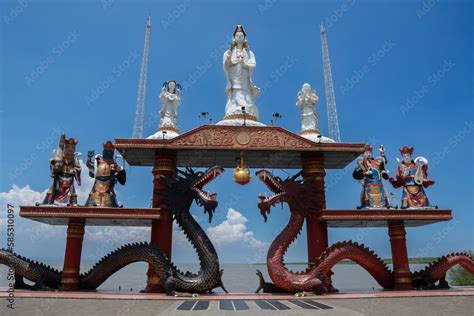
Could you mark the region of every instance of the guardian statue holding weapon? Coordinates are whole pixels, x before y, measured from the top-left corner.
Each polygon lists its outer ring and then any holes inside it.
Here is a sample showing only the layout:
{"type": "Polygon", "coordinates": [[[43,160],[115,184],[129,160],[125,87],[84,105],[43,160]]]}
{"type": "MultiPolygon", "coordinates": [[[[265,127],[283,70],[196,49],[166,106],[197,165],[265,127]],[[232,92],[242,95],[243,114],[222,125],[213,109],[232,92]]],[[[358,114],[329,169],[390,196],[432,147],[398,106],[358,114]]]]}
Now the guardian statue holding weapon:
{"type": "Polygon", "coordinates": [[[353,173],[353,179],[362,180],[361,205],[357,207],[358,209],[367,208],[371,209],[384,208],[390,208],[387,195],[382,182],[382,179],[389,179],[386,168],[387,160],[385,154],[383,145],[379,147],[380,157],[373,159],[372,148],[370,145],[366,145],[363,156],[358,158],[356,162],[356,167],[353,173]]]}
{"type": "Polygon", "coordinates": [[[402,158],[401,162],[397,157],[398,165],[396,179],[390,177],[389,181],[393,186],[395,188],[403,187],[403,190],[401,200],[401,209],[412,208],[430,208],[429,200],[425,193],[424,189],[435,183],[435,181],[428,179],[427,173],[428,167],[428,160],[424,157],[420,156],[413,159],[412,157],[414,148],[405,146],[400,149],[400,151],[402,158]]]}
{"type": "Polygon", "coordinates": [[[81,167],[77,158],[81,154],[76,152],[77,141],[73,138],[67,139],[64,133],[60,136],[58,147],[54,152],[54,156],[50,159],[50,174],[53,179],[53,184],[48,190],[42,205],[58,205],[77,206],[77,194],[75,193],[74,180],[76,180],[79,186],[81,183],[81,167]]]}
{"type": "Polygon", "coordinates": [[[119,165],[114,155],[115,148],[111,141],[108,141],[103,144],[103,153],[94,156],[94,150],[88,152],[88,158],[86,164],[89,170],[89,176],[96,179],[95,180],[93,187],[85,204],[86,207],[120,207],[117,201],[114,187],[117,182],[124,185],[126,181],[126,172],[124,168],[119,165]]]}

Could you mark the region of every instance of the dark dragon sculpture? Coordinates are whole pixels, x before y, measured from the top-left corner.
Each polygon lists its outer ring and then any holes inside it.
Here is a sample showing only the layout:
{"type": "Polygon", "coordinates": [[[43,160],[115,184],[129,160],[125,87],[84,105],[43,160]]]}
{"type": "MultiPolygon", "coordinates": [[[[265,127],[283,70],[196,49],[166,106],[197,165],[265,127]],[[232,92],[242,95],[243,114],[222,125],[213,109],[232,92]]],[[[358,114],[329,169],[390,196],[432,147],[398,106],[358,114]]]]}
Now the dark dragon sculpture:
{"type": "MultiPolygon", "coordinates": [[[[256,172],[257,177],[275,194],[269,197],[259,196],[258,207],[266,222],[271,207],[278,203],[288,203],[290,211],[290,218],[288,223],[272,243],[267,255],[267,266],[270,277],[273,283],[265,282],[262,273],[257,270],[260,283],[256,293],[263,289],[264,292],[285,292],[289,293],[306,292],[312,292],[316,294],[321,294],[328,291],[332,286],[328,280],[332,268],[341,260],[350,259],[367,270],[382,287],[386,289],[394,288],[394,278],[393,273],[375,253],[363,245],[350,241],[338,242],[327,248],[314,263],[308,266],[307,270],[300,272],[293,272],[287,269],[284,263],[284,256],[289,247],[296,239],[301,231],[306,216],[312,212],[318,212],[314,208],[323,193],[316,190],[312,179],[299,180],[298,178],[301,172],[284,180],[278,177],[274,177],[271,173],[265,170],[256,172]]],[[[439,287],[446,286],[445,279],[446,272],[455,265],[459,264],[474,275],[474,260],[466,253],[453,253],[429,265],[426,269],[412,274],[412,284],[414,288],[428,288],[435,287],[435,283],[439,281],[439,287]]]]}
{"type": "MultiPolygon", "coordinates": [[[[221,280],[222,272],[219,267],[218,257],[215,248],[202,228],[193,217],[189,211],[193,201],[204,208],[204,212],[208,214],[210,222],[217,205],[216,195],[204,192],[203,187],[213,180],[225,170],[219,167],[213,167],[204,172],[195,172],[191,169],[181,170],[173,177],[161,177],[162,185],[166,185],[170,188],[164,202],[168,204],[173,213],[174,218],[198,253],[200,264],[200,271],[196,274],[189,272],[184,273],[178,270],[165,255],[162,250],[147,243],[136,243],[125,245],[104,257],[88,272],[80,275],[79,288],[86,290],[94,290],[120,269],[132,263],[141,261],[146,262],[155,268],[157,274],[168,295],[178,292],[201,293],[209,292],[220,286],[226,292],[221,280]]],[[[48,266],[2,249],[0,253],[0,263],[14,268],[16,275],[16,288],[29,288],[23,281],[24,277],[36,284],[31,289],[41,289],[45,287],[52,289],[58,289],[60,285],[61,272],[48,266]]]]}

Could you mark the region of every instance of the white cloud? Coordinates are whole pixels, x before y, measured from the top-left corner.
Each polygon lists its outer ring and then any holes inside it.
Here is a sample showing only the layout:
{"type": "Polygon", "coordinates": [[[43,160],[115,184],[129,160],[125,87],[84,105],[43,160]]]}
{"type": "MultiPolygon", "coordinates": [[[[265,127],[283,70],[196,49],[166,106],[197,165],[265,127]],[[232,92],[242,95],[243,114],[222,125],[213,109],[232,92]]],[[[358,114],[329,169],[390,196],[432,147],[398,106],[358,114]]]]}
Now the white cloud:
{"type": "MultiPolygon", "coordinates": [[[[36,202],[40,202],[42,201],[47,190],[40,192],[34,190],[28,185],[21,187],[15,185],[7,192],[0,192],[0,205],[8,206],[7,204],[12,205],[15,212],[15,227],[17,232],[21,230],[24,236],[28,236],[30,241],[35,241],[39,238],[52,238],[64,233],[64,229],[58,228],[57,226],[53,226],[32,221],[21,218],[18,214],[20,205],[35,205],[36,202]]],[[[0,234],[5,235],[7,211],[1,212],[0,219],[0,234]]]]}
{"type": "Polygon", "coordinates": [[[217,247],[223,247],[232,244],[238,244],[244,247],[249,248],[255,251],[260,251],[268,247],[268,243],[256,239],[253,232],[247,230],[246,224],[248,220],[243,214],[230,207],[226,216],[226,220],[216,226],[207,228],[208,236],[217,247]]]}
{"type": "MultiPolygon", "coordinates": [[[[11,189],[7,192],[0,192],[0,205],[5,205],[9,204],[14,206],[15,214],[15,224],[17,232],[21,230],[23,235],[28,237],[31,242],[37,242],[37,241],[65,236],[65,232],[66,228],[62,226],[55,226],[32,221],[21,218],[18,214],[19,210],[19,206],[23,206],[34,205],[38,202],[42,202],[51,183],[51,178],[45,180],[45,190],[41,192],[34,190],[28,185],[21,187],[13,184],[11,189]]],[[[82,176],[87,175],[82,180],[82,186],[75,185],[79,204],[85,203],[94,181],[94,179],[90,178],[86,172],[87,168],[81,159],[82,176]]],[[[3,236],[5,234],[6,212],[0,212],[0,232],[3,236]]]]}
{"type": "Polygon", "coordinates": [[[144,241],[149,239],[150,229],[145,227],[86,227],[86,231],[85,238],[93,242],[101,242],[109,240],[113,240],[115,244],[121,245],[128,242],[137,241],[144,241]]]}
{"type": "Polygon", "coordinates": [[[94,178],[93,178],[89,176],[87,167],[82,160],[80,160],[81,170],[82,168],[81,175],[81,186],[75,185],[76,191],[78,198],[78,203],[79,205],[83,205],[86,201],[90,192],[92,189],[94,182],[94,178]]]}
{"type": "MultiPolygon", "coordinates": [[[[52,179],[45,179],[45,189],[42,193],[34,190],[28,185],[21,188],[14,184],[13,184],[11,189],[7,192],[0,192],[0,200],[5,206],[7,203],[17,207],[24,205],[34,205],[38,202],[41,203],[46,195],[47,189],[52,183],[52,179]]],[[[81,159],[80,161],[82,170],[81,177],[82,183],[80,187],[75,183],[76,192],[78,196],[78,200],[79,204],[83,204],[86,200],[94,183],[94,179],[88,176],[87,168],[81,159]]]]}
{"type": "Polygon", "coordinates": [[[14,184],[11,189],[7,192],[0,192],[0,200],[3,205],[9,204],[15,206],[15,208],[21,205],[35,205],[36,202],[40,202],[44,198],[44,194],[46,194],[46,190],[42,193],[31,189],[29,185],[27,185],[21,188],[14,184]]]}
{"type": "MultiPolygon", "coordinates": [[[[10,204],[15,206],[16,218],[15,223],[16,231],[21,232],[21,236],[34,243],[36,248],[48,247],[50,240],[64,239],[66,232],[66,227],[43,224],[38,222],[24,219],[18,216],[19,205],[33,205],[37,202],[41,202],[46,194],[47,188],[42,192],[33,190],[29,185],[22,187],[14,185],[8,192],[0,192],[0,205],[10,204]]],[[[255,238],[254,233],[247,228],[247,218],[237,211],[231,208],[227,211],[226,220],[215,226],[211,226],[207,229],[207,233],[215,246],[225,252],[226,245],[236,245],[240,249],[252,251],[250,260],[259,261],[266,251],[268,244],[255,238]]],[[[97,250],[93,254],[99,256],[126,243],[138,241],[150,241],[150,227],[86,227],[85,242],[97,250]]],[[[180,252],[188,253],[194,251],[191,245],[180,228],[174,222],[173,227],[173,244],[180,252]]],[[[84,172],[83,185],[80,187],[76,186],[79,204],[83,204],[87,198],[94,181],[84,172]]],[[[0,212],[0,234],[4,236],[6,225],[6,212],[0,212]]],[[[196,220],[200,221],[199,217],[193,215],[196,220]]],[[[81,160],[82,167],[87,171],[81,160]]]]}

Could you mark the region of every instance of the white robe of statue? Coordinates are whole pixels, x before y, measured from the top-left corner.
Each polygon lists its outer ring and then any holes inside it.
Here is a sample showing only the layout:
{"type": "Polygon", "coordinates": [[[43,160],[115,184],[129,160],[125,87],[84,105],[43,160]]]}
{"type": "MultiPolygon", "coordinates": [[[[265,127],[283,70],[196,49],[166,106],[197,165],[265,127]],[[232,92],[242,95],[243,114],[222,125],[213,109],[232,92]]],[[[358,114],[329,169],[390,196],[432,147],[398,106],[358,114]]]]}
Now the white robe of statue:
{"type": "Polygon", "coordinates": [[[160,100],[162,104],[162,108],[159,113],[160,113],[160,128],[170,127],[176,129],[177,129],[177,110],[181,102],[179,95],[169,92],[164,89],[160,95],[160,100]]]}
{"type": "Polygon", "coordinates": [[[166,82],[166,86],[163,87],[159,97],[162,104],[162,107],[159,113],[160,117],[160,123],[158,129],[156,133],[146,138],[150,139],[170,139],[175,137],[179,135],[178,131],[177,118],[177,110],[181,103],[181,99],[178,93],[180,91],[174,81],[166,82]]]}
{"type": "Polygon", "coordinates": [[[296,106],[300,109],[301,115],[300,114],[301,122],[301,136],[310,140],[317,143],[332,143],[335,141],[327,137],[321,135],[318,126],[318,116],[316,110],[316,105],[319,99],[319,98],[316,94],[315,90],[312,89],[310,84],[304,83],[302,88],[297,95],[296,106]]]}
{"type": "Polygon", "coordinates": [[[298,92],[297,97],[296,106],[300,109],[301,113],[301,131],[313,131],[318,132],[318,117],[316,111],[316,103],[318,102],[319,98],[314,90],[312,90],[310,84],[305,83],[300,91],[298,92]]]}
{"type": "Polygon", "coordinates": [[[244,35],[239,31],[234,37],[235,41],[235,45],[224,53],[223,58],[223,66],[227,81],[225,92],[228,97],[227,103],[225,109],[225,115],[242,114],[242,107],[245,107],[245,113],[254,116],[257,120],[259,114],[257,106],[251,101],[259,94],[260,89],[253,84],[252,79],[252,73],[256,66],[256,61],[254,53],[248,48],[243,45],[244,35]]]}

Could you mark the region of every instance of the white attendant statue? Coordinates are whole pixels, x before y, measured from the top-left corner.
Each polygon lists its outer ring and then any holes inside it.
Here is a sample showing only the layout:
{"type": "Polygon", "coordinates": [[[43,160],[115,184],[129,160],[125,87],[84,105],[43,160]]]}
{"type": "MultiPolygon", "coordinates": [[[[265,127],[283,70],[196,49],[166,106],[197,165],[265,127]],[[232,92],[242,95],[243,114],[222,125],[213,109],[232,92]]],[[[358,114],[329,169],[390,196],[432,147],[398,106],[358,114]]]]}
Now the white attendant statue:
{"type": "Polygon", "coordinates": [[[316,142],[334,142],[332,139],[322,136],[318,128],[318,116],[316,112],[316,105],[319,99],[319,98],[316,94],[315,90],[312,89],[310,84],[304,83],[301,90],[297,94],[296,106],[300,109],[301,113],[300,117],[301,119],[301,130],[300,135],[306,138],[316,142]]]}
{"type": "Polygon", "coordinates": [[[298,92],[297,97],[296,106],[300,109],[301,113],[301,133],[314,132],[319,133],[318,126],[318,117],[316,111],[316,103],[318,102],[319,98],[314,90],[312,90],[310,84],[305,83],[300,91],[298,92]]]}
{"type": "Polygon", "coordinates": [[[177,109],[181,103],[181,99],[179,95],[181,90],[181,86],[174,81],[167,81],[163,84],[162,91],[159,97],[162,104],[162,108],[159,113],[160,115],[160,124],[157,132],[154,134],[148,137],[148,139],[170,139],[180,135],[177,126],[177,109]]]}
{"type": "Polygon", "coordinates": [[[259,113],[257,107],[252,100],[259,94],[260,89],[253,84],[251,76],[256,66],[256,61],[255,56],[248,46],[245,30],[242,25],[238,25],[234,32],[231,47],[223,54],[223,66],[227,81],[225,92],[228,97],[227,103],[225,109],[225,115],[224,120],[217,123],[217,125],[253,125],[264,126],[264,124],[258,122],[259,113]]]}

